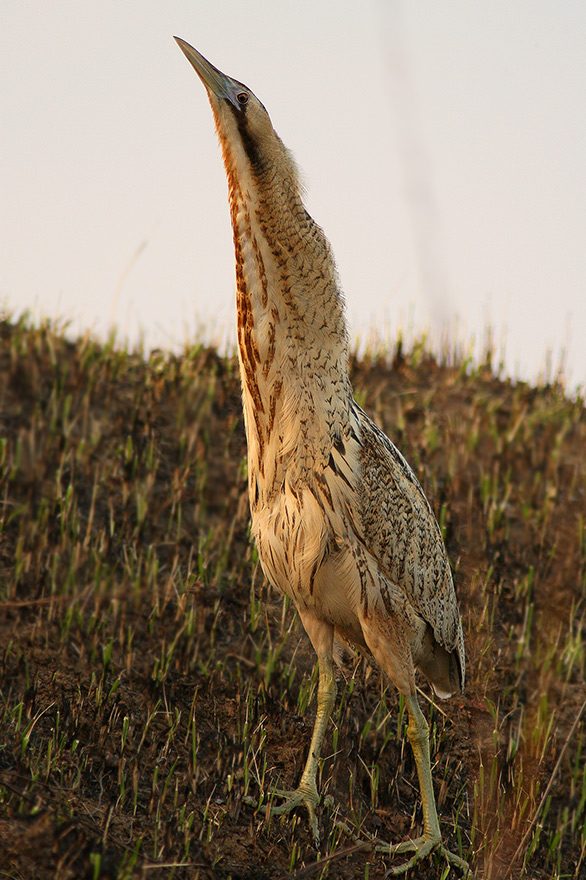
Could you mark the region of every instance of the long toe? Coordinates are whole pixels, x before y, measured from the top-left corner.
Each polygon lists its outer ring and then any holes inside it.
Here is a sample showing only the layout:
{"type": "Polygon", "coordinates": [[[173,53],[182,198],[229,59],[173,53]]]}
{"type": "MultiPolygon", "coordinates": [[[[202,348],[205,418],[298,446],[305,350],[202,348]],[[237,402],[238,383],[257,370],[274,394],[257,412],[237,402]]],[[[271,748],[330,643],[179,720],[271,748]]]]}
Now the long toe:
{"type": "Polygon", "coordinates": [[[317,792],[305,787],[300,787],[293,791],[275,791],[275,796],[284,798],[284,802],[279,805],[275,805],[271,806],[271,816],[278,816],[286,814],[298,807],[304,806],[307,810],[311,832],[316,846],[319,847],[320,839],[319,828],[315,809],[319,801],[319,797],[317,792]]]}
{"type": "MultiPolygon", "coordinates": [[[[300,786],[295,790],[276,790],[272,793],[275,798],[283,798],[283,803],[279,804],[272,803],[269,810],[271,817],[276,817],[284,815],[299,807],[305,807],[308,813],[310,828],[316,847],[319,847],[320,839],[318,822],[315,810],[319,802],[319,796],[316,790],[300,786]]],[[[252,798],[247,797],[244,802],[258,808],[258,804],[254,802],[252,798]]]]}
{"type": "Polygon", "coordinates": [[[462,877],[468,877],[472,874],[469,864],[463,859],[445,848],[440,839],[423,835],[425,836],[397,844],[378,845],[375,850],[393,856],[409,852],[414,852],[412,858],[402,864],[390,867],[384,877],[399,876],[410,870],[422,860],[426,858],[434,852],[443,857],[451,864],[462,872],[462,877]]]}

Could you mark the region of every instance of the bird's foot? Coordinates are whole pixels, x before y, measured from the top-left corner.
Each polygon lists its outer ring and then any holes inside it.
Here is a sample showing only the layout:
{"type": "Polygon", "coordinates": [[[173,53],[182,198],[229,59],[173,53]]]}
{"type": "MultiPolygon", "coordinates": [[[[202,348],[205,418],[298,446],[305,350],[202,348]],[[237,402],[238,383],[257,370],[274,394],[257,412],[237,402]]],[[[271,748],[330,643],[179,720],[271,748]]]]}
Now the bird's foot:
{"type": "MultiPolygon", "coordinates": [[[[277,789],[271,792],[272,797],[285,799],[283,803],[279,805],[272,803],[267,808],[267,815],[274,817],[284,815],[299,807],[305,807],[308,813],[310,828],[316,848],[319,848],[320,842],[319,826],[316,814],[316,808],[319,803],[319,796],[316,787],[301,783],[296,790],[281,790],[277,789]]],[[[259,804],[251,797],[247,796],[242,799],[248,805],[258,808],[259,804]]],[[[324,798],[324,803],[329,805],[334,802],[330,796],[324,798]]]]}
{"type": "Polygon", "coordinates": [[[376,851],[392,856],[413,851],[414,855],[407,862],[387,870],[385,877],[402,875],[413,868],[419,862],[434,852],[442,856],[452,865],[460,870],[465,878],[471,876],[471,870],[469,865],[466,861],[450,851],[443,844],[441,838],[424,834],[422,837],[396,844],[377,845],[376,851]]]}

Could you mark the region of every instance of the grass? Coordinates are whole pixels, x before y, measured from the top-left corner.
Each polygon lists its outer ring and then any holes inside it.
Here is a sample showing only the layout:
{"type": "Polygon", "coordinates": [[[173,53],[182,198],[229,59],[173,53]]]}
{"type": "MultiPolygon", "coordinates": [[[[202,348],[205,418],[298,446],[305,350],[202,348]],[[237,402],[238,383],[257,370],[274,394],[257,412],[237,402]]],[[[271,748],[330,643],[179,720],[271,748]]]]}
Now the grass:
{"type": "MultiPolygon", "coordinates": [[[[314,851],[304,814],[267,821],[266,808],[276,789],[297,783],[309,744],[317,688],[313,654],[292,607],[265,584],[249,534],[244,458],[245,448],[236,363],[200,345],[177,357],[159,352],[149,358],[88,338],[68,342],[59,326],[0,323],[0,876],[21,880],[55,878],[383,878],[388,864],[368,843],[372,836],[393,841],[420,832],[421,816],[414,763],[405,735],[404,702],[374,666],[348,656],[340,669],[339,694],[320,768],[321,793],[331,797],[321,808],[322,848],[314,851]],[[256,812],[242,802],[246,794],[262,799],[256,812]]],[[[459,356],[433,358],[422,342],[409,351],[368,351],[351,365],[358,398],[411,460],[436,510],[453,564],[466,635],[469,678],[464,695],[436,704],[422,680],[422,704],[430,723],[434,781],[443,832],[449,846],[471,860],[478,878],[580,878],[586,875],[586,708],[584,628],[586,583],[586,418],[583,399],[565,395],[559,382],[533,387],[498,377],[489,362],[477,367],[459,356]]],[[[446,877],[446,865],[433,859],[410,874],[420,879],[446,877]]]]}

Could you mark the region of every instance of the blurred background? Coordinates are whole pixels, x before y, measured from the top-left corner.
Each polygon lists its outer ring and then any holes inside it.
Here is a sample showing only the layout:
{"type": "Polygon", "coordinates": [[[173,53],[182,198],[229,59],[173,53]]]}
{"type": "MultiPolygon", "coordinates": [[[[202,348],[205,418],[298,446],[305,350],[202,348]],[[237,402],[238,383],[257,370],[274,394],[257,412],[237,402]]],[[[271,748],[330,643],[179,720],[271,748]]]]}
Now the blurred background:
{"type": "Polygon", "coordinates": [[[172,38],[175,33],[194,45],[216,66],[250,86],[268,108],[275,128],[298,160],[307,191],[306,206],[331,240],[337,258],[353,339],[367,344],[373,333],[393,340],[400,329],[408,340],[426,332],[435,346],[445,339],[481,354],[488,332],[509,376],[534,380],[563,368],[571,388],[586,382],[586,5],[582,2],[476,2],[300,0],[293,4],[187,0],[81,3],[2,0],[0,28],[0,310],[66,319],[73,335],[88,330],[104,338],[112,329],[133,344],[176,349],[195,339],[233,346],[235,338],[233,256],[224,172],[204,89],[172,38]]]}

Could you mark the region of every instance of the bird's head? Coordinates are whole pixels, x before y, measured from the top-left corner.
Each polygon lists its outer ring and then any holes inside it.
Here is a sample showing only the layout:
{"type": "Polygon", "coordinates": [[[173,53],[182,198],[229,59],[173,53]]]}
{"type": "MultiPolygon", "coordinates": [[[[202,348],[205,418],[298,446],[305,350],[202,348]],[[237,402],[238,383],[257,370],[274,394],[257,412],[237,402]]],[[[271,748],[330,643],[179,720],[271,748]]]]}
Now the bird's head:
{"type": "Polygon", "coordinates": [[[214,115],[218,134],[228,171],[235,171],[240,178],[247,165],[253,177],[258,179],[275,163],[281,166],[281,180],[285,175],[283,165],[288,166],[291,181],[297,189],[297,171],[291,156],[274,130],[269,116],[263,104],[247,86],[221,72],[194,48],[182,39],[174,38],[205,86],[214,115]]]}

